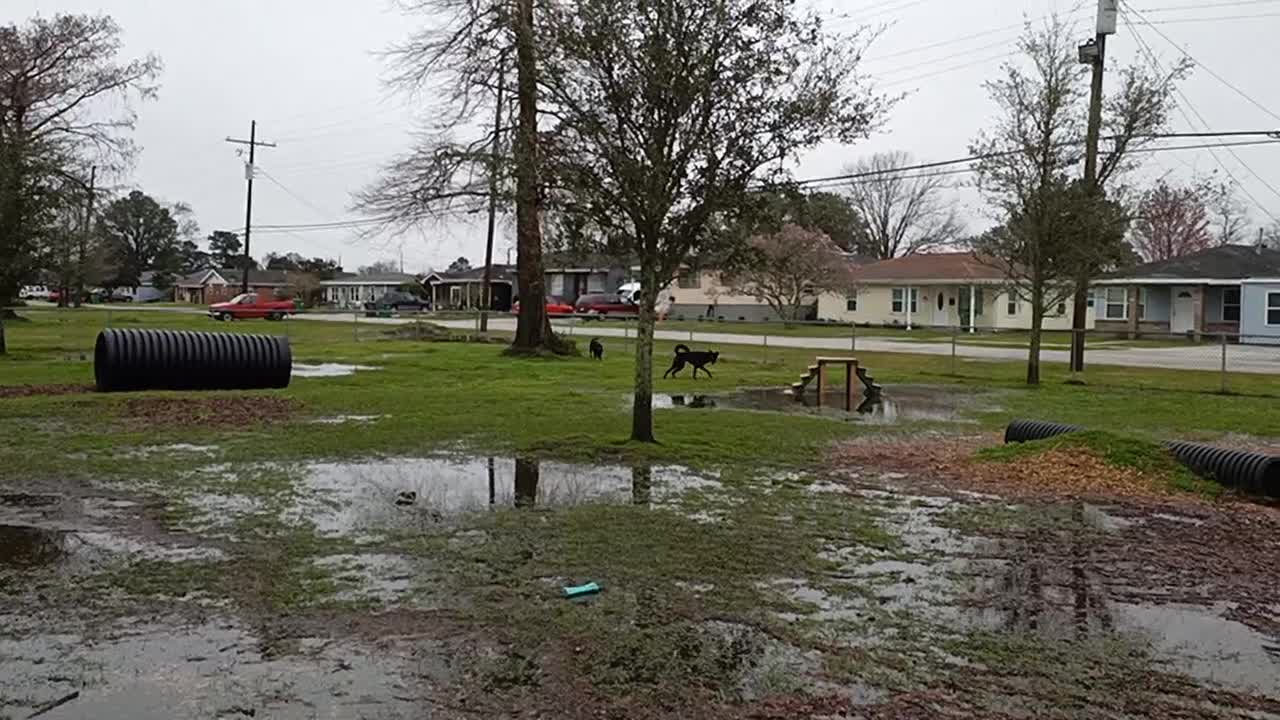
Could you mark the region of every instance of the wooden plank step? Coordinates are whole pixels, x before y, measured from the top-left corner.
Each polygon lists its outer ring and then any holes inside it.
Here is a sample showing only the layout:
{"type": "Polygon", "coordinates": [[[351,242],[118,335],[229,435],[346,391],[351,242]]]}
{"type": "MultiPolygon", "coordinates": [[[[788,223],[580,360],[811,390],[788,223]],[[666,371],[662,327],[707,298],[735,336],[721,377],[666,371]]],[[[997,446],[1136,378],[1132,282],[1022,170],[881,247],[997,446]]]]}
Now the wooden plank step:
{"type": "Polygon", "coordinates": [[[820,369],[820,365],[808,365],[808,371],[811,375],[817,373],[820,369]]]}
{"type": "Polygon", "coordinates": [[[816,362],[821,363],[856,363],[859,361],[855,358],[851,357],[820,356],[816,358],[816,362]]]}

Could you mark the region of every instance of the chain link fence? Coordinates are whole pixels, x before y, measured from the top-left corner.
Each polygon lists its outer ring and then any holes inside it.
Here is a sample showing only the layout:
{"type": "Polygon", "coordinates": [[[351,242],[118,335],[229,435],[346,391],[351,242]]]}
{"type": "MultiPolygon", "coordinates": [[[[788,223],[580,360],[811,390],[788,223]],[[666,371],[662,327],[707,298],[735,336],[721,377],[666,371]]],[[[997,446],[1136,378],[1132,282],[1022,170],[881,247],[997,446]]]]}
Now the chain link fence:
{"type": "MultiPolygon", "coordinates": [[[[877,376],[892,380],[895,375],[1009,384],[1025,381],[1031,335],[1027,330],[942,327],[870,327],[828,322],[773,323],[721,320],[664,320],[655,327],[657,341],[729,350],[737,360],[770,364],[799,363],[817,356],[857,356],[876,368],[877,376]]],[[[1230,333],[1200,334],[1143,333],[1135,337],[1111,332],[1085,331],[1086,359],[1084,373],[1071,374],[1068,365],[1072,331],[1048,330],[1041,335],[1041,381],[1147,389],[1280,396],[1280,334],[1271,336],[1230,333]]],[[[428,340],[460,336],[470,339],[511,338],[516,320],[508,313],[490,312],[484,324],[478,311],[439,313],[401,313],[318,309],[304,311],[275,322],[263,320],[221,322],[207,317],[207,330],[340,339],[361,343],[399,339],[428,340]],[[334,335],[335,326],[347,329],[334,335]]],[[[20,319],[32,322],[41,333],[57,335],[68,352],[91,352],[97,329],[104,327],[189,328],[203,312],[199,308],[120,304],[73,309],[39,306],[13,308],[20,319]],[[69,313],[95,313],[100,322],[71,321],[69,313]]],[[[632,350],[638,332],[634,318],[552,318],[553,329],[584,346],[589,339],[596,338],[632,350]]]]}

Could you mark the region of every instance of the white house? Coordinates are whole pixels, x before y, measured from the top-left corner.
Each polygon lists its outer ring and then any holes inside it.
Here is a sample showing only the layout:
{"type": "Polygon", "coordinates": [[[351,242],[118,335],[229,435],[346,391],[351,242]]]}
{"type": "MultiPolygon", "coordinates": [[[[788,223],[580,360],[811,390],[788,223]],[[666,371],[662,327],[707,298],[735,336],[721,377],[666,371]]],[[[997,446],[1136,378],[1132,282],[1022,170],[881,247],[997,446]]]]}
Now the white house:
{"type": "MultiPolygon", "coordinates": [[[[1005,273],[996,263],[969,252],[916,254],[855,267],[852,273],[856,289],[843,296],[827,293],[818,298],[818,318],[824,320],[871,325],[914,327],[955,327],[979,329],[1030,329],[1031,305],[1008,287],[1005,273]]],[[[1044,329],[1065,330],[1072,327],[1072,307],[1069,299],[1050,308],[1043,322],[1044,329]]],[[[1091,307],[1085,327],[1093,328],[1094,314],[1091,307]]]]}
{"type": "Polygon", "coordinates": [[[407,284],[418,284],[418,280],[414,275],[402,273],[367,275],[347,275],[320,282],[325,304],[343,308],[361,308],[366,303],[374,301],[386,293],[395,290],[407,284]]]}

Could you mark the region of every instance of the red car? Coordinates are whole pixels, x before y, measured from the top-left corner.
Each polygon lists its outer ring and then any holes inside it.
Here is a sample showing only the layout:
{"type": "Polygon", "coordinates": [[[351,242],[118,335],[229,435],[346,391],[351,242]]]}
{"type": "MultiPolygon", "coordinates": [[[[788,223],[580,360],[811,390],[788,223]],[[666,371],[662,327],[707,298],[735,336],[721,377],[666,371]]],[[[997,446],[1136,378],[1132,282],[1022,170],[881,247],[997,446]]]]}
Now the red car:
{"type": "Polygon", "coordinates": [[[241,294],[227,302],[210,305],[209,312],[210,317],[223,321],[245,319],[264,318],[270,320],[281,320],[297,311],[293,300],[288,299],[264,300],[253,294],[241,294]]]}
{"type": "MultiPolygon", "coordinates": [[[[574,306],[566,301],[562,298],[554,296],[546,296],[545,312],[550,316],[561,316],[572,315],[574,312],[574,306]]],[[[512,304],[511,314],[518,314],[519,310],[519,300],[512,304]]]]}
{"type": "Polygon", "coordinates": [[[616,294],[588,294],[580,297],[575,306],[576,314],[585,316],[600,317],[611,315],[638,315],[638,306],[616,294]]]}

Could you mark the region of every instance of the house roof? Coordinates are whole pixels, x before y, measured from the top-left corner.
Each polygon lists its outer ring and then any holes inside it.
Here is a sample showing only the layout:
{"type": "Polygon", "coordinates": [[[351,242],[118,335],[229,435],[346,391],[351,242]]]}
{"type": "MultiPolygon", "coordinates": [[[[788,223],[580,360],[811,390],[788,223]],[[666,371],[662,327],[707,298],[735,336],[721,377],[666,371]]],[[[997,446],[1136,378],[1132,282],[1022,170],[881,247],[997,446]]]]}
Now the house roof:
{"type": "Polygon", "coordinates": [[[997,261],[971,252],[952,252],[948,253],[927,253],[915,254],[854,267],[851,274],[854,280],[861,283],[915,282],[974,281],[999,282],[1007,277],[997,261]]]}
{"type": "Polygon", "coordinates": [[[1177,279],[1238,280],[1254,277],[1280,277],[1280,251],[1256,246],[1226,245],[1167,260],[1144,264],[1130,271],[1110,277],[1109,281],[1128,280],[1148,280],[1153,281],[1177,279]]]}
{"type": "Polygon", "coordinates": [[[397,285],[418,282],[418,278],[412,274],[402,273],[381,273],[383,274],[352,275],[321,281],[321,286],[352,285],[397,285]]]}
{"type": "MultiPolygon", "coordinates": [[[[216,277],[220,277],[227,285],[239,285],[242,281],[242,272],[237,269],[214,269],[197,271],[182,278],[175,284],[179,287],[202,287],[208,283],[216,277]]],[[[288,273],[284,271],[255,269],[250,272],[250,285],[257,287],[281,287],[288,285],[288,273]]]]}
{"type": "MultiPolygon", "coordinates": [[[[477,282],[482,280],[484,273],[484,265],[464,271],[452,273],[448,272],[433,272],[424,277],[424,282],[456,283],[467,282],[477,282]]],[[[491,280],[503,282],[512,282],[516,276],[516,267],[512,265],[493,264],[491,280]]]]}

